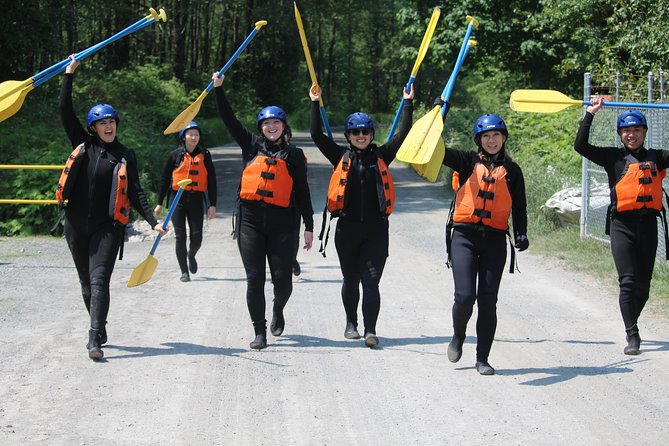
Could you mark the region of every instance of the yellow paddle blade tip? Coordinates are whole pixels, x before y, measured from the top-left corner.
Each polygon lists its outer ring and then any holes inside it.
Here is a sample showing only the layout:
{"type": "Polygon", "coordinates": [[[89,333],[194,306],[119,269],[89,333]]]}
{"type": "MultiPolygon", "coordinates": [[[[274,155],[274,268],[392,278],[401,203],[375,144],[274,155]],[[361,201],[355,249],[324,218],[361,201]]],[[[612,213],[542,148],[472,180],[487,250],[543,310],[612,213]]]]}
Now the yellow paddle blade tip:
{"type": "Polygon", "coordinates": [[[149,281],[152,277],[158,265],[158,261],[153,255],[149,254],[149,256],[133,270],[127,284],[127,287],[134,287],[140,285],[149,281]]]}

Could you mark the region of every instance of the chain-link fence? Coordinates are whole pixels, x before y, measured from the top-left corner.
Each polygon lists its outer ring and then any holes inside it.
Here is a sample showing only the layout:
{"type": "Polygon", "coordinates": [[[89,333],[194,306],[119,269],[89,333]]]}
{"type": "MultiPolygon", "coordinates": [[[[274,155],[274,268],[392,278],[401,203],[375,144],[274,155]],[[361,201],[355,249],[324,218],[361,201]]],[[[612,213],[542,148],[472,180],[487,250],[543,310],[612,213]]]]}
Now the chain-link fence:
{"type": "MultiPolygon", "coordinates": [[[[583,158],[582,171],[582,187],[581,238],[594,238],[610,244],[609,238],[605,233],[606,214],[610,199],[607,176],[603,168],[583,158]]],[[[645,96],[639,93],[639,86],[644,80],[640,78],[625,79],[619,72],[612,76],[598,76],[587,72],[584,77],[584,100],[589,100],[593,97],[602,94],[610,94],[614,102],[657,103],[663,103],[665,98],[665,73],[660,71],[659,76],[649,72],[646,80],[647,90],[645,96]]],[[[597,146],[622,147],[616,128],[616,118],[626,108],[604,107],[598,112],[591,128],[590,143],[597,146]]],[[[645,142],[645,148],[666,149],[665,143],[669,141],[669,109],[645,108],[640,110],[646,116],[649,128],[645,142]]],[[[656,259],[665,260],[665,246],[661,220],[658,218],[658,246],[656,259]]],[[[669,179],[665,178],[664,183],[665,190],[669,190],[669,179]]],[[[669,207],[665,202],[665,208],[669,207]]]]}

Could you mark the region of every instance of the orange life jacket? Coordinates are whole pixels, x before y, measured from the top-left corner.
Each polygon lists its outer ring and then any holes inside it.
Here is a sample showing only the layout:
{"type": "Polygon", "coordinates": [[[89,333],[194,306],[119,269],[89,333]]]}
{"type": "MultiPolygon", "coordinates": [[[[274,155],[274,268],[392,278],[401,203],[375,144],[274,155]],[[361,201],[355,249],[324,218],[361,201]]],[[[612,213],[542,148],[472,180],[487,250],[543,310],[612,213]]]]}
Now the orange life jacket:
{"type": "Polygon", "coordinates": [[[288,165],[286,159],[289,153],[288,149],[283,149],[275,154],[261,151],[249,162],[243,171],[242,175],[241,186],[239,195],[241,199],[247,200],[262,201],[274,205],[282,207],[289,207],[293,186],[293,179],[288,169],[288,165]]]}
{"type": "Polygon", "coordinates": [[[175,168],[172,174],[172,189],[176,191],[179,189],[178,182],[185,179],[192,179],[191,183],[185,187],[185,191],[196,191],[203,192],[207,190],[208,184],[208,173],[204,163],[204,153],[200,153],[193,157],[187,150],[183,150],[180,164],[175,168]]]}
{"type": "Polygon", "coordinates": [[[509,228],[508,221],[512,207],[512,198],[507,183],[508,172],[505,165],[495,166],[491,172],[483,163],[477,162],[470,177],[457,191],[453,221],[457,223],[481,223],[492,228],[505,231],[509,228]]]}
{"type": "MultiPolygon", "coordinates": [[[[350,151],[347,150],[333,172],[329,184],[327,198],[327,208],[334,216],[338,216],[345,207],[347,194],[346,191],[351,162],[350,157],[350,151]]],[[[390,215],[394,209],[395,199],[395,192],[393,179],[380,153],[377,152],[377,166],[376,173],[377,191],[380,211],[385,215],[390,215]]]]}
{"type": "MultiPolygon", "coordinates": [[[[131,207],[128,192],[129,183],[128,179],[126,154],[114,168],[111,191],[109,202],[109,215],[115,221],[124,225],[128,224],[131,207]]],[[[76,177],[86,150],[84,142],[74,149],[68,158],[64,168],[59,179],[56,191],[56,196],[59,206],[65,208],[72,188],[76,181],[76,177]]]]}
{"type": "Polygon", "coordinates": [[[655,160],[655,154],[653,150],[648,150],[648,160],[640,162],[630,154],[625,156],[626,164],[621,178],[619,178],[611,192],[613,209],[617,212],[623,212],[647,209],[658,211],[662,210],[662,182],[666,174],[666,170],[658,170],[655,160]]]}

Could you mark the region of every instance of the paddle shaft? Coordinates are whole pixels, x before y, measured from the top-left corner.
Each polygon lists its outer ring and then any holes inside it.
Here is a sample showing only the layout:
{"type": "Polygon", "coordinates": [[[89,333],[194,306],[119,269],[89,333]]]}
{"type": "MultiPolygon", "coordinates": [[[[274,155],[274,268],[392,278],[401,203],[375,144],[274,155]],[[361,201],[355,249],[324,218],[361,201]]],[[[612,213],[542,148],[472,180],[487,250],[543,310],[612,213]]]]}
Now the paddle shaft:
{"type": "MultiPolygon", "coordinates": [[[[34,87],[38,87],[50,79],[64,70],[71,62],[69,57],[38,73],[10,90],[3,92],[0,96],[0,100],[10,96],[20,90],[32,84],[34,87]]],[[[113,42],[133,32],[143,28],[154,22],[156,20],[150,15],[143,18],[112,36],[76,54],[75,55],[75,60],[79,61],[93,54],[113,42]]]]}
{"type": "MultiPolygon", "coordinates": [[[[455,83],[455,79],[464,61],[465,56],[468,52],[469,46],[469,40],[473,31],[474,23],[473,21],[470,21],[467,28],[459,53],[455,66],[447,84],[442,92],[441,97],[445,102],[449,101],[455,83]]],[[[444,113],[442,106],[442,114],[444,113]]]]}
{"type": "MultiPolygon", "coordinates": [[[[171,204],[165,219],[162,225],[162,229],[166,230],[170,220],[183,193],[185,187],[179,187],[179,188],[171,204]]],[[[159,233],[150,251],[150,255],[154,255],[158,245],[163,235],[159,233]]]]}
{"type": "MultiPolygon", "coordinates": [[[[256,23],[256,26],[246,38],[240,46],[222,68],[218,72],[217,78],[220,78],[230,67],[233,63],[240,55],[256,35],[262,26],[266,25],[266,22],[261,21],[256,23]]],[[[204,91],[209,94],[214,84],[213,79],[207,86],[204,91]]]]}
{"type": "MultiPolygon", "coordinates": [[[[426,54],[436,26],[436,22],[438,19],[440,14],[440,10],[437,6],[433,12],[425,34],[419,48],[418,54],[408,81],[406,85],[406,91],[409,92],[416,78],[420,65],[426,54]]],[[[403,95],[387,137],[386,142],[388,142],[395,133],[405,102],[404,96],[403,95]]]]}
{"type": "MultiPolygon", "coordinates": [[[[318,82],[309,49],[300,13],[295,1],[294,3],[294,11],[299,34],[309,73],[312,84],[318,86],[318,82]]],[[[332,132],[330,126],[329,120],[326,113],[322,96],[319,99],[319,110],[323,124],[327,133],[329,138],[333,140],[332,132]]]]}

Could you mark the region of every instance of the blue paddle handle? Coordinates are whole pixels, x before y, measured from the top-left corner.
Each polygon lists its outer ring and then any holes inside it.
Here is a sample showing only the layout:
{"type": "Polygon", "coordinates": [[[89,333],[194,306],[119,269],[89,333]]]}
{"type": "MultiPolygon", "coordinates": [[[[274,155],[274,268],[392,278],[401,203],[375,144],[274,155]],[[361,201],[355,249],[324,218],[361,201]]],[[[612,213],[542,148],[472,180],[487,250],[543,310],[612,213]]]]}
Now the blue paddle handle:
{"type": "MultiPolygon", "coordinates": [[[[180,187],[177,192],[174,199],[171,204],[165,219],[162,225],[162,229],[166,230],[173,213],[183,193],[184,189],[183,187],[180,187]]],[[[159,233],[150,251],[150,255],[154,254],[160,241],[163,235],[159,233]]]]}
{"type": "MultiPolygon", "coordinates": [[[[613,107],[636,108],[664,109],[669,109],[669,104],[659,103],[637,103],[615,102],[604,102],[601,104],[605,107],[613,107]]],[[[590,101],[582,101],[582,104],[588,106],[592,105],[590,101]]]]}
{"type": "MultiPolygon", "coordinates": [[[[386,142],[388,142],[394,134],[398,125],[402,110],[403,110],[405,100],[403,95],[399,105],[399,106],[387,137],[386,142]]],[[[406,91],[410,91],[410,89],[415,80],[415,76],[411,75],[406,86],[406,91]]]]}
{"type": "MultiPolygon", "coordinates": [[[[229,69],[232,64],[239,56],[248,45],[258,32],[259,30],[258,28],[254,28],[235,52],[226,63],[218,72],[218,79],[229,69]]],[[[208,93],[210,92],[214,84],[212,80],[207,86],[204,90],[208,93]]]]}
{"type": "Polygon", "coordinates": [[[333,138],[332,133],[329,122],[324,106],[320,106],[322,107],[319,107],[321,118],[323,122],[324,126],[329,138],[332,140],[333,138]]]}
{"type": "MultiPolygon", "coordinates": [[[[76,54],[75,55],[75,60],[79,61],[93,54],[109,44],[131,33],[147,26],[155,21],[153,18],[148,19],[142,18],[141,20],[105,40],[94,45],[76,54]]],[[[65,70],[71,61],[69,57],[33,76],[33,87],[38,87],[56,75],[65,70]]]]}
{"type": "Polygon", "coordinates": [[[459,64],[450,77],[447,85],[448,91],[448,97],[445,102],[441,109],[442,119],[444,119],[448,110],[446,104],[447,106],[449,99],[450,101],[450,96],[454,87],[455,81],[460,68],[469,52],[470,48],[468,44],[462,58],[459,60],[459,64]]]}
{"type": "Polygon", "coordinates": [[[470,23],[467,28],[465,36],[457,59],[456,64],[450,77],[441,95],[441,96],[444,101],[448,101],[452,92],[454,85],[456,77],[461,67],[469,47],[468,42],[471,36],[473,29],[473,23],[470,23]]]}

